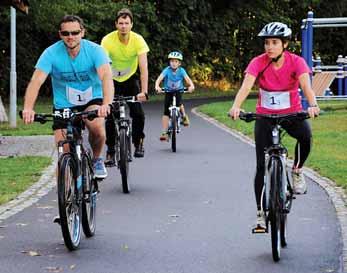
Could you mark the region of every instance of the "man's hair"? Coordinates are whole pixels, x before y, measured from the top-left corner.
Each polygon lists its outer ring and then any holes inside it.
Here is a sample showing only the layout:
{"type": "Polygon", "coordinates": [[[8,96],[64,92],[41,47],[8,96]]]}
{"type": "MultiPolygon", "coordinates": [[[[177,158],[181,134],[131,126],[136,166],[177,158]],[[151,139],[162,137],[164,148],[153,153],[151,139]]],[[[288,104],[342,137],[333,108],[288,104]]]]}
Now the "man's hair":
{"type": "Polygon", "coordinates": [[[61,20],[59,23],[59,29],[61,29],[61,25],[64,23],[71,22],[78,22],[80,26],[81,29],[84,29],[84,23],[82,19],[78,16],[74,15],[65,15],[61,20]]]}
{"type": "Polygon", "coordinates": [[[128,17],[132,20],[130,21],[133,22],[133,15],[131,11],[129,10],[131,9],[126,8],[122,8],[122,9],[118,11],[116,18],[116,21],[117,23],[119,18],[124,18],[128,17]]]}

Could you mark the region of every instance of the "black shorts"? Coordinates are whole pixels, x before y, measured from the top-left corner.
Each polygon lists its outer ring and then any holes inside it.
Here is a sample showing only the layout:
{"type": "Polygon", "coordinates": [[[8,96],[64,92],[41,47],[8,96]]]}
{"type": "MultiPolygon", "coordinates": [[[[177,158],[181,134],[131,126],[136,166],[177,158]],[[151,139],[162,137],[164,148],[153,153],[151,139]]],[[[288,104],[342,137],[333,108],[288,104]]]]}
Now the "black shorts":
{"type": "MultiPolygon", "coordinates": [[[[72,107],[70,109],[74,112],[79,112],[83,111],[88,107],[92,105],[102,105],[103,101],[103,99],[102,98],[98,98],[90,101],[85,105],[72,107]]],[[[55,130],[62,129],[66,129],[67,125],[66,126],[66,122],[64,122],[60,119],[58,119],[54,118],[53,121],[52,129],[55,130]]],[[[57,111],[61,111],[64,109],[59,109],[53,108],[53,112],[57,111]]]]}
{"type": "Polygon", "coordinates": [[[171,106],[173,98],[173,94],[176,93],[176,106],[181,106],[182,102],[182,92],[167,92],[165,93],[164,110],[164,115],[169,116],[169,107],[171,106]]]}
{"type": "Polygon", "coordinates": [[[135,96],[140,93],[140,88],[139,79],[136,73],[130,77],[130,78],[123,82],[119,82],[115,80],[113,80],[115,89],[115,95],[128,96],[135,96]]]}

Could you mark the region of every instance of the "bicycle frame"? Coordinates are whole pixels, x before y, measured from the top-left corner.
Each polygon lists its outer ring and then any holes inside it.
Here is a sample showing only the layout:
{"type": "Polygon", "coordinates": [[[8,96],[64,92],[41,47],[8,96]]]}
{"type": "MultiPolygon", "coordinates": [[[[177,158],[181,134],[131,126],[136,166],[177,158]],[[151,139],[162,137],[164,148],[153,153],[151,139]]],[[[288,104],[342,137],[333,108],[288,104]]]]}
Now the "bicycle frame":
{"type": "Polygon", "coordinates": [[[285,213],[289,213],[290,207],[287,208],[285,205],[287,201],[287,190],[289,190],[289,198],[292,198],[293,192],[292,188],[292,184],[288,176],[288,173],[286,167],[286,161],[288,153],[286,148],[281,144],[281,127],[279,124],[275,124],[272,129],[272,145],[265,150],[265,169],[264,188],[266,200],[260,204],[264,204],[263,210],[267,213],[270,209],[270,188],[271,190],[270,180],[271,172],[270,174],[272,158],[276,158],[280,163],[280,168],[282,172],[281,177],[281,184],[276,186],[280,189],[279,194],[280,205],[281,212],[285,213]]]}
{"type": "Polygon", "coordinates": [[[133,96],[116,96],[111,106],[114,121],[115,125],[115,155],[117,168],[120,170],[122,181],[122,185],[123,193],[129,193],[130,191],[129,183],[128,178],[129,168],[129,164],[132,160],[131,147],[131,140],[132,136],[131,127],[131,121],[127,114],[127,102],[137,102],[133,96]]]}
{"type": "Polygon", "coordinates": [[[179,133],[180,131],[180,124],[181,116],[180,109],[176,104],[176,93],[173,94],[172,104],[169,108],[169,114],[170,112],[169,120],[169,124],[168,131],[169,135],[171,135],[174,129],[173,126],[173,117],[177,118],[176,119],[176,133],[179,133]]]}

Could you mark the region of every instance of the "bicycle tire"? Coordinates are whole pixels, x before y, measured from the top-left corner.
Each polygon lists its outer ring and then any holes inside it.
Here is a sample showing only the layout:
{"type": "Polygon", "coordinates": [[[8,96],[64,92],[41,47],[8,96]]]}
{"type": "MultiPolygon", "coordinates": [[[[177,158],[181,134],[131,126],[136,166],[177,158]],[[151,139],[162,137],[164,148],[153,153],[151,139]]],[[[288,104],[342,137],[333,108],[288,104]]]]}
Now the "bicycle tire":
{"type": "MultiPolygon", "coordinates": [[[[287,240],[286,236],[287,230],[287,214],[282,214],[280,218],[280,228],[281,226],[280,233],[281,245],[282,247],[286,247],[287,245],[287,240]]],[[[290,187],[290,182],[288,178],[288,174],[286,170],[286,178],[287,188],[285,204],[285,208],[287,211],[287,213],[289,213],[292,205],[293,197],[293,192],[291,188],[290,187]]]]}
{"type": "Polygon", "coordinates": [[[81,238],[81,212],[80,205],[78,199],[78,195],[76,187],[77,184],[74,177],[75,168],[76,164],[71,154],[66,153],[61,156],[59,160],[58,167],[59,168],[58,175],[58,199],[60,222],[62,233],[66,247],[71,251],[77,249],[79,246],[81,238]]]}
{"type": "Polygon", "coordinates": [[[90,237],[94,236],[96,228],[96,200],[97,190],[95,186],[96,181],[94,180],[92,172],[91,160],[90,155],[84,154],[82,158],[83,189],[82,210],[82,225],[83,231],[86,237],[90,237]]]}
{"type": "Polygon", "coordinates": [[[176,152],[176,147],[177,131],[177,118],[176,111],[172,111],[171,116],[172,129],[171,136],[171,144],[172,152],[176,152]]]}
{"type": "Polygon", "coordinates": [[[281,231],[280,224],[281,226],[280,218],[279,195],[279,191],[278,187],[281,176],[280,163],[278,158],[272,157],[270,160],[270,183],[271,187],[270,192],[270,212],[269,212],[271,228],[271,238],[272,252],[273,260],[276,262],[280,260],[281,250],[281,246],[280,237],[281,231]]]}
{"type": "Polygon", "coordinates": [[[129,183],[128,179],[129,169],[129,139],[127,133],[126,128],[121,128],[119,132],[120,144],[120,156],[119,167],[121,175],[122,183],[122,187],[123,193],[129,193],[130,191],[129,183]]]}
{"type": "Polygon", "coordinates": [[[280,239],[281,247],[286,247],[287,245],[286,235],[287,225],[287,215],[285,214],[281,214],[280,217],[280,239]]]}

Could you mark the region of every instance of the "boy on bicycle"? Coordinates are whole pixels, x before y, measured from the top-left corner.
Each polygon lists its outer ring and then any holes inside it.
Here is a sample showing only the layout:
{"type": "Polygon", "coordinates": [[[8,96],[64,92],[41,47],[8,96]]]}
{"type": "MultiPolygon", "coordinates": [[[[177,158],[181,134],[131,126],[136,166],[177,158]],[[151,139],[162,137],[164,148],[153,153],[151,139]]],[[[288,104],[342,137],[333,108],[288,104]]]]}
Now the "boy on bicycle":
{"type": "Polygon", "coordinates": [[[181,65],[181,61],[183,60],[183,56],[181,52],[174,51],[169,53],[168,57],[169,61],[169,66],[164,69],[161,73],[157,79],[155,83],[155,88],[158,93],[164,92],[163,91],[160,86],[160,83],[164,80],[165,97],[164,106],[164,113],[162,117],[162,132],[160,138],[161,141],[168,141],[168,133],[167,133],[169,122],[169,108],[172,103],[173,95],[176,92],[176,104],[180,107],[180,111],[182,115],[183,125],[185,126],[189,126],[189,120],[184,108],[182,101],[182,94],[184,87],[184,83],[186,83],[188,87],[188,92],[192,92],[195,88],[193,83],[186,71],[181,65]]]}

